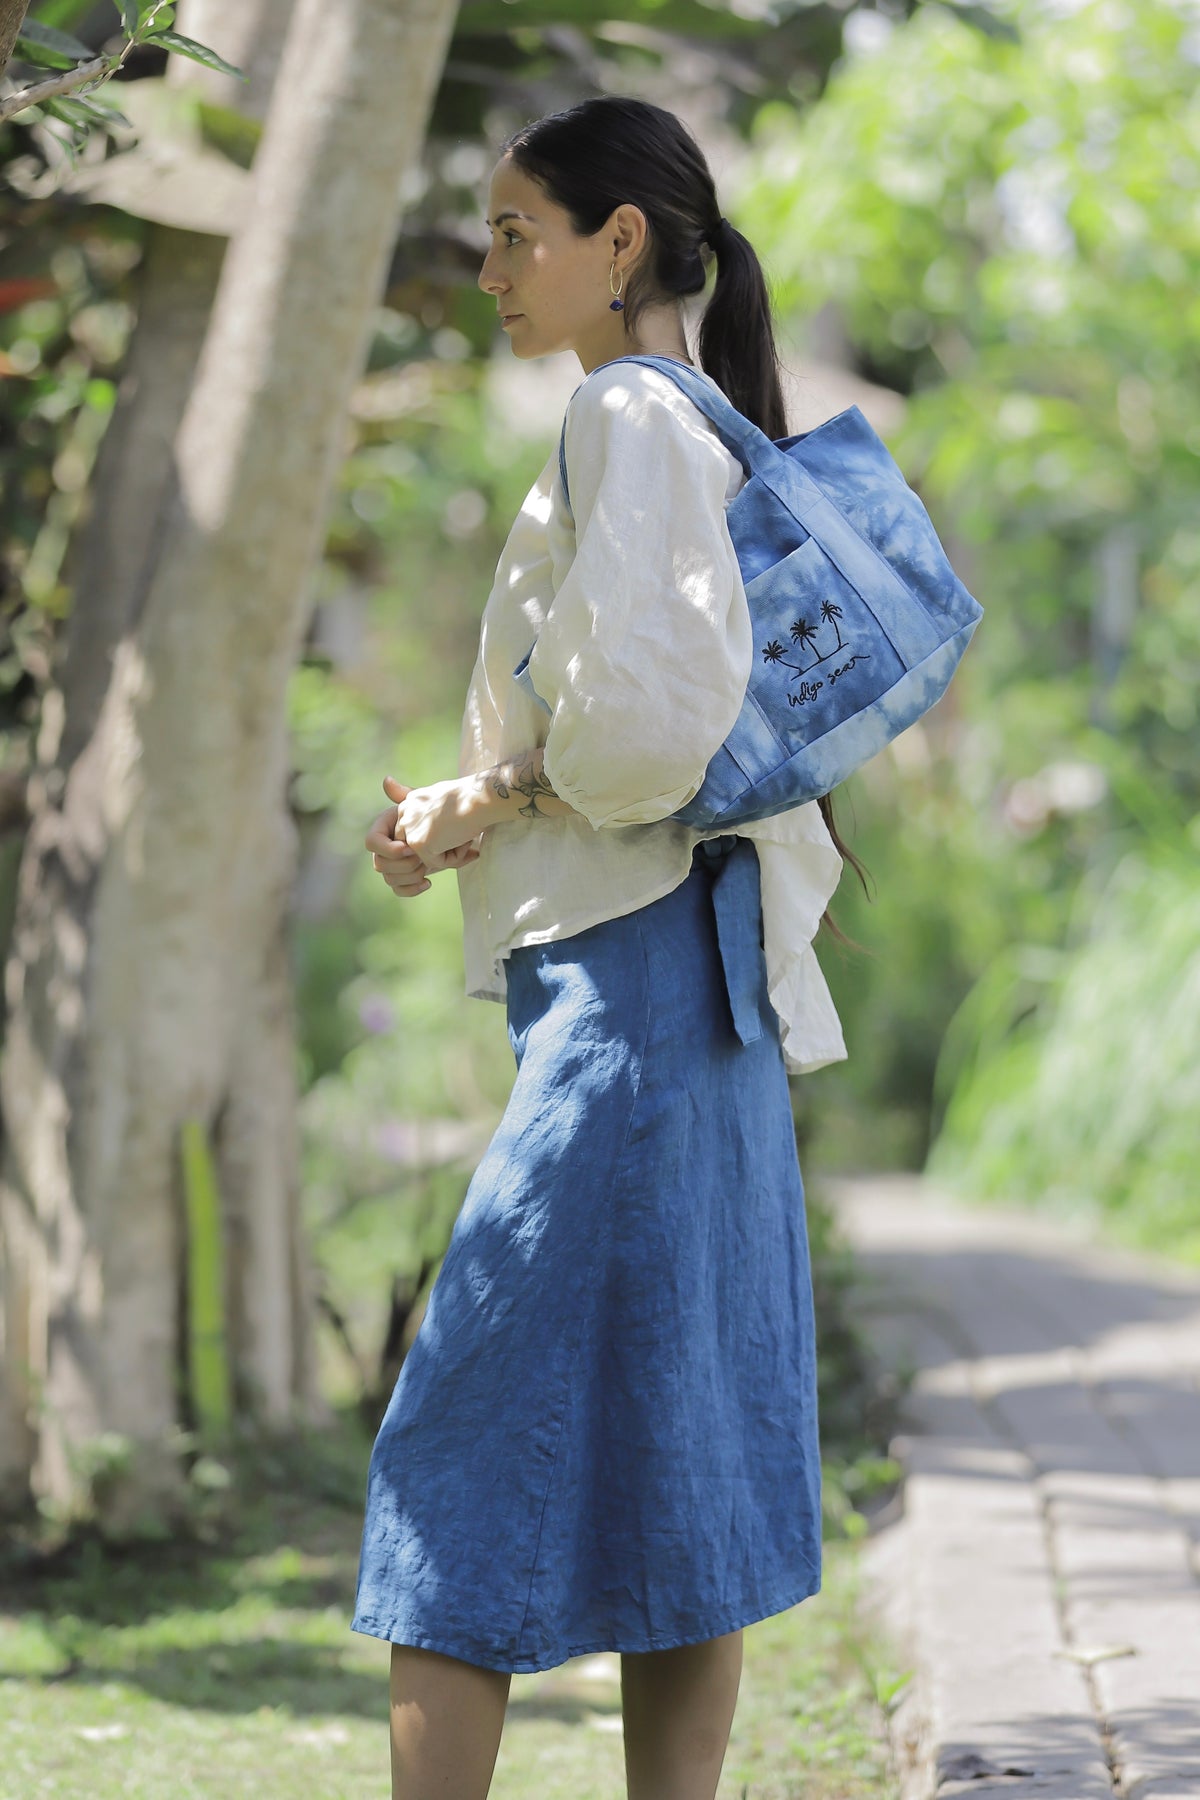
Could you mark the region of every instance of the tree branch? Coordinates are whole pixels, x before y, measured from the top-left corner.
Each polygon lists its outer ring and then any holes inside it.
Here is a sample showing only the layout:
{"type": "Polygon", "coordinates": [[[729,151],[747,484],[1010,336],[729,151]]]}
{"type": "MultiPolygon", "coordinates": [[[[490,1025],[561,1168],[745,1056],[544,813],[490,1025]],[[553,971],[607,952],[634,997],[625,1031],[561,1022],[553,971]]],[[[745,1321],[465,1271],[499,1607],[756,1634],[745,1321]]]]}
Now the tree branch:
{"type": "Polygon", "coordinates": [[[111,73],[116,64],[112,58],[101,56],[53,77],[43,80],[0,99],[0,123],[28,108],[99,81],[111,73]]]}
{"type": "Polygon", "coordinates": [[[29,0],[0,0],[0,74],[2,74],[11,58],[15,44],[16,38],[28,10],[29,0]]]}

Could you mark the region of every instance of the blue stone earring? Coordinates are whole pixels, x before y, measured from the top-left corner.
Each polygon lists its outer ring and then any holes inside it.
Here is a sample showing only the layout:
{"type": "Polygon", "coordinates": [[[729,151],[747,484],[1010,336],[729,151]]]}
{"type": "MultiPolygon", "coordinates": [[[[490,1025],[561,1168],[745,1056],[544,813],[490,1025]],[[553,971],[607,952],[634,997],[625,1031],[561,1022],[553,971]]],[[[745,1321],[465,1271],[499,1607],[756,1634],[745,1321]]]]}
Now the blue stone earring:
{"type": "MultiPolygon", "coordinates": [[[[614,288],[612,284],[615,267],[615,261],[610,267],[610,292],[618,297],[622,291],[624,278],[622,273],[619,286],[614,288]]],[[[617,297],[610,302],[610,310],[624,310],[624,303],[621,298],[617,297]]]]}

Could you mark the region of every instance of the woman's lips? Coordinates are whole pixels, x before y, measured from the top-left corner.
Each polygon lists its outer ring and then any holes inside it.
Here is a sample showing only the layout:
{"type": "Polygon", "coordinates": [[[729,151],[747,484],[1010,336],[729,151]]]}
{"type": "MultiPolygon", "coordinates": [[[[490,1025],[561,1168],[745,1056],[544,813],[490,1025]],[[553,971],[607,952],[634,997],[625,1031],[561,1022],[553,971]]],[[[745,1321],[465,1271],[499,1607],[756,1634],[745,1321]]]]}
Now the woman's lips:
{"type": "Polygon", "coordinates": [[[508,324],[513,320],[522,316],[519,312],[506,315],[501,315],[501,322],[502,326],[508,324]]]}

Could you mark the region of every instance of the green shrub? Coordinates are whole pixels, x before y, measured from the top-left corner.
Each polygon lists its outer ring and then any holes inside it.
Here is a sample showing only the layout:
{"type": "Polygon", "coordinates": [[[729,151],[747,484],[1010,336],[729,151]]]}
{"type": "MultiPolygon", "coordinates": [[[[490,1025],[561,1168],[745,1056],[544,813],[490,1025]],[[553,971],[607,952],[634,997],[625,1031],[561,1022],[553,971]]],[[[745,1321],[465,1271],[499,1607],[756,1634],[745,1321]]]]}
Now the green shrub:
{"type": "Polygon", "coordinates": [[[931,1158],[930,1171],[973,1193],[1106,1217],[1128,1239],[1200,1262],[1200,1193],[1196,1181],[1196,1122],[1200,1115],[1200,876],[1193,846],[1200,844],[1200,820],[1181,848],[1131,853],[1120,863],[1089,915],[1085,936],[1060,954],[1012,952],[994,965],[969,996],[947,1038],[942,1075],[950,1092],[943,1127],[931,1158]]]}

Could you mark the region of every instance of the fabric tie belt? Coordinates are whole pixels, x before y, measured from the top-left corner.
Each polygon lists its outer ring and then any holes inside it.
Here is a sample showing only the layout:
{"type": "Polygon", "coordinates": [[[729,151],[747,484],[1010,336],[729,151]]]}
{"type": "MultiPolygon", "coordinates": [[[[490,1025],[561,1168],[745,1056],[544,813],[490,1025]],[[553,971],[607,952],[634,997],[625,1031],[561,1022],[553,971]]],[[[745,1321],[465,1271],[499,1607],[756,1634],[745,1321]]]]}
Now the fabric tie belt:
{"type": "Polygon", "coordinates": [[[762,971],[760,872],[756,850],[750,839],[727,835],[698,842],[694,855],[694,866],[704,868],[709,877],[720,953],[735,1030],[743,1046],[753,1043],[763,1036],[761,1009],[762,971]]]}

